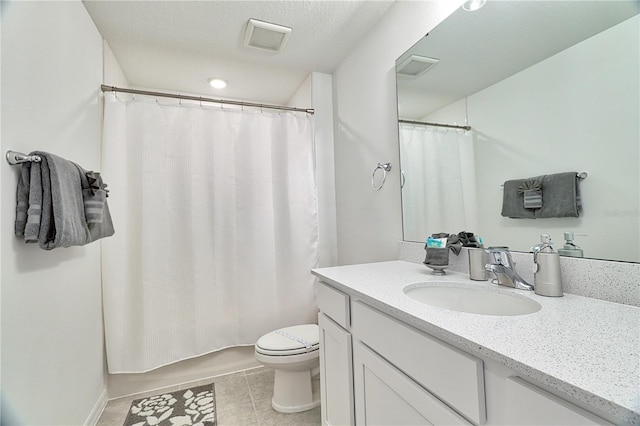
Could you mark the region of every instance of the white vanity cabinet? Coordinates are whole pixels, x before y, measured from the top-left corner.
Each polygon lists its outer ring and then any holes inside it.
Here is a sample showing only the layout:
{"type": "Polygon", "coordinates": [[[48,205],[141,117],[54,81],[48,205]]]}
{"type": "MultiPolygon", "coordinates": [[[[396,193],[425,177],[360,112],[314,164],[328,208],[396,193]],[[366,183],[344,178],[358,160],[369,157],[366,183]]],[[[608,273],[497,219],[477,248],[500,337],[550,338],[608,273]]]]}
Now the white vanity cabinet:
{"type": "MultiPolygon", "coordinates": [[[[411,408],[423,413],[425,421],[417,424],[471,424],[463,416],[476,424],[484,424],[486,419],[484,391],[483,365],[481,360],[456,349],[389,316],[360,302],[352,302],[352,332],[355,342],[361,343],[369,348],[382,360],[408,382],[414,383],[417,391],[411,408]],[[449,419],[444,422],[436,419],[449,419]]],[[[367,372],[372,378],[373,366],[379,365],[382,372],[382,363],[372,364],[363,371],[356,372],[355,388],[356,406],[356,420],[358,424],[387,424],[369,416],[364,417],[360,415],[369,411],[369,407],[361,407],[370,403],[385,405],[384,399],[373,400],[368,396],[370,385],[367,381],[367,372]]],[[[354,342],[354,360],[358,347],[354,342]]],[[[389,389],[394,389],[392,382],[388,381],[389,389]]],[[[354,369],[363,367],[354,362],[354,369]]],[[[410,421],[396,424],[415,424],[410,421]]],[[[397,398],[401,398],[402,393],[398,392],[397,398]]],[[[393,377],[392,373],[383,377],[393,377]]],[[[381,373],[377,379],[383,378],[381,373]]]]}
{"type": "Polygon", "coordinates": [[[328,285],[320,282],[318,290],[320,341],[322,416],[323,425],[568,425],[610,425],[607,421],[517,376],[514,371],[491,360],[483,360],[419,330],[328,285]]]}
{"type": "Polygon", "coordinates": [[[350,326],[350,318],[349,297],[342,293],[319,282],[317,299],[320,312],[318,317],[320,352],[321,394],[322,425],[355,425],[354,416],[353,368],[352,359],[352,337],[348,330],[350,326]]]}
{"type": "Polygon", "coordinates": [[[452,410],[445,404],[405,374],[369,348],[360,341],[355,341],[354,346],[354,359],[356,419],[358,424],[375,425],[467,425],[471,424],[452,410]]]}
{"type": "Polygon", "coordinates": [[[472,424],[448,405],[453,405],[476,423],[483,423],[486,416],[481,361],[405,325],[359,302],[352,302],[348,296],[320,282],[318,289],[322,414],[323,425],[459,424],[472,424]]]}

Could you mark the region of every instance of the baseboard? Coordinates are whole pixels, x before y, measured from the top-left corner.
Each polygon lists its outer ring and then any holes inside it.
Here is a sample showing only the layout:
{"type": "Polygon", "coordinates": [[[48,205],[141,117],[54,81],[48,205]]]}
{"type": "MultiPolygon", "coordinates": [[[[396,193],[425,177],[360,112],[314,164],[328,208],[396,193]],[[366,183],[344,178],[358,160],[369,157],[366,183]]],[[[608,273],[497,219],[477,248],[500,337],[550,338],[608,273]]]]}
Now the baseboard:
{"type": "Polygon", "coordinates": [[[97,425],[98,421],[104,410],[107,404],[108,400],[108,396],[106,387],[102,391],[88,417],[84,424],[86,426],[93,426],[97,425]]]}

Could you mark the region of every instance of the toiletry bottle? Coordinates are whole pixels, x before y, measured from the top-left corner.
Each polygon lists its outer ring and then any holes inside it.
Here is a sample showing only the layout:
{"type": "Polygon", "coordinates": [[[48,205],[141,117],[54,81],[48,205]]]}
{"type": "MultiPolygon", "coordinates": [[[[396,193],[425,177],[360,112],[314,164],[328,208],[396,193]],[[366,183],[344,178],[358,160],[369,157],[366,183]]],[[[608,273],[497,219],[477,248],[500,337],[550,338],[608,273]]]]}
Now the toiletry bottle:
{"type": "Polygon", "coordinates": [[[541,234],[541,243],[532,248],[534,255],[534,290],[536,294],[543,296],[559,297],[563,296],[559,254],[553,250],[551,239],[548,234],[541,234]]]}
{"type": "Polygon", "coordinates": [[[582,249],[573,243],[574,236],[574,232],[565,232],[564,235],[565,243],[563,248],[558,250],[558,254],[561,256],[574,257],[585,257],[582,249]]]}

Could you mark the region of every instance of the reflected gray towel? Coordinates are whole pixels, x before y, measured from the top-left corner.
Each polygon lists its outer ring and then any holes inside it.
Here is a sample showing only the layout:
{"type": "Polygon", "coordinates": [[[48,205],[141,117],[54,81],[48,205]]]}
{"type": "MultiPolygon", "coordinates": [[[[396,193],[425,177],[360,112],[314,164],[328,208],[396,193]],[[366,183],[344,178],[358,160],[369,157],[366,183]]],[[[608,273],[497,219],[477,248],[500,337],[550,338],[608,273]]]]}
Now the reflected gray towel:
{"type": "Polygon", "coordinates": [[[543,200],[541,191],[531,190],[526,190],[523,192],[524,202],[524,207],[527,209],[536,209],[541,208],[543,204],[543,200]]]}
{"type": "Polygon", "coordinates": [[[542,185],[540,180],[536,178],[527,180],[524,184],[519,186],[518,191],[523,194],[524,200],[524,207],[527,209],[537,209],[541,207],[543,203],[542,192],[542,185]]]}
{"type": "Polygon", "coordinates": [[[535,210],[525,208],[524,203],[524,194],[519,191],[519,187],[532,179],[540,179],[538,178],[528,178],[526,179],[509,180],[504,182],[503,191],[503,201],[501,215],[505,217],[514,218],[518,218],[535,219],[535,210]]]}
{"type": "Polygon", "coordinates": [[[535,211],[535,218],[570,217],[579,217],[581,208],[579,194],[577,172],[566,172],[555,174],[545,175],[542,180],[543,202],[543,206],[539,209],[535,211]]]}

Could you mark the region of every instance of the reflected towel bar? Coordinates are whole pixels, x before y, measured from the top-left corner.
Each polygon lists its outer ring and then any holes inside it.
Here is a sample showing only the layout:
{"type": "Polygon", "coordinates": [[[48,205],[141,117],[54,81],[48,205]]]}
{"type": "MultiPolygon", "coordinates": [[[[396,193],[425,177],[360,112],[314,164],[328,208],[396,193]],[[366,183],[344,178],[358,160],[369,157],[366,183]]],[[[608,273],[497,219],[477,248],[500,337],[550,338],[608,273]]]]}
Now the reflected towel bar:
{"type": "MultiPolygon", "coordinates": [[[[584,171],[582,172],[577,172],[577,175],[576,175],[579,180],[585,180],[588,176],[588,172],[584,171]]],[[[499,185],[502,187],[504,187],[504,184],[499,185]]]]}
{"type": "Polygon", "coordinates": [[[27,162],[41,162],[41,157],[36,155],[27,155],[16,151],[8,150],[6,153],[6,159],[9,165],[16,165],[21,164],[27,162]]]}

